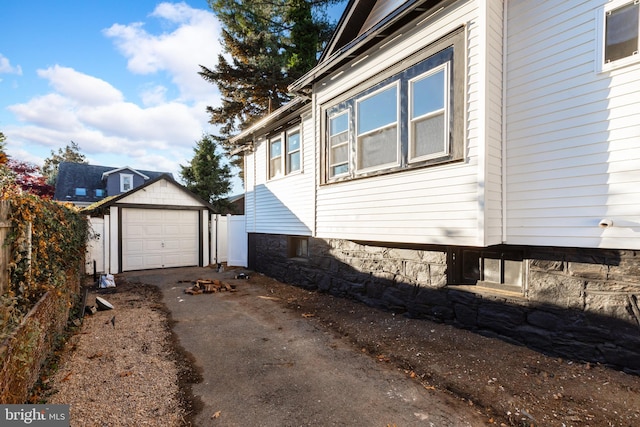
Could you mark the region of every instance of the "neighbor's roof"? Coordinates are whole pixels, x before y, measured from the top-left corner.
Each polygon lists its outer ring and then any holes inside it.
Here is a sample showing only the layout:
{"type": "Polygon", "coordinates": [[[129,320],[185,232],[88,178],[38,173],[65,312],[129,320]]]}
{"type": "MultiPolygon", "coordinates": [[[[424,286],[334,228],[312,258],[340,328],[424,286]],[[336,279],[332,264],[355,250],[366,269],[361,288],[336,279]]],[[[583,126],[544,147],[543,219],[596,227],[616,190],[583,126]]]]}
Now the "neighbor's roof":
{"type": "Polygon", "coordinates": [[[106,189],[103,179],[103,174],[128,169],[137,174],[153,179],[164,174],[173,175],[167,172],[135,170],[130,168],[120,168],[79,163],[65,162],[60,162],[58,169],[54,199],[64,201],[68,200],[67,196],[71,196],[72,201],[76,188],[83,188],[87,189],[87,197],[83,198],[89,202],[101,200],[101,197],[95,197],[94,189],[106,189]]]}

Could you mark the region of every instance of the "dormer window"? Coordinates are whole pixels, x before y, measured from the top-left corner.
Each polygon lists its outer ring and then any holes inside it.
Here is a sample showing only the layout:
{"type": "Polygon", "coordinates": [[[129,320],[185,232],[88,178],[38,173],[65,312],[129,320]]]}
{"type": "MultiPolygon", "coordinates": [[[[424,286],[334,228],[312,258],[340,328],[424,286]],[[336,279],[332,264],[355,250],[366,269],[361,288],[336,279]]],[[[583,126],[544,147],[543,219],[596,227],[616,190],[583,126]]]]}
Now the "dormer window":
{"type": "Polygon", "coordinates": [[[120,191],[122,192],[126,192],[132,189],[133,187],[133,174],[121,174],[120,177],[120,191]]]}

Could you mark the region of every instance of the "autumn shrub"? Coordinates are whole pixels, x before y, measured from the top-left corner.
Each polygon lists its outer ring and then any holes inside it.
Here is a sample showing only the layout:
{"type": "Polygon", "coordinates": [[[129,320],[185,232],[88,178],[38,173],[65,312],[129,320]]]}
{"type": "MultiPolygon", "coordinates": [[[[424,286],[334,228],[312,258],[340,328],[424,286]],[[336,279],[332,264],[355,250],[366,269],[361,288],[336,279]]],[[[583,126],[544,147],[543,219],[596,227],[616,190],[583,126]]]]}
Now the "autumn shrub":
{"type": "Polygon", "coordinates": [[[52,291],[61,297],[65,297],[70,301],[69,292],[78,293],[79,289],[69,290],[69,276],[78,276],[77,284],[84,260],[89,229],[88,220],[71,205],[43,199],[32,194],[15,192],[3,193],[4,199],[9,200],[11,208],[9,214],[12,227],[10,237],[5,244],[11,245],[11,258],[9,262],[10,278],[0,301],[3,311],[0,321],[0,338],[15,328],[29,311],[46,292],[52,291]]]}

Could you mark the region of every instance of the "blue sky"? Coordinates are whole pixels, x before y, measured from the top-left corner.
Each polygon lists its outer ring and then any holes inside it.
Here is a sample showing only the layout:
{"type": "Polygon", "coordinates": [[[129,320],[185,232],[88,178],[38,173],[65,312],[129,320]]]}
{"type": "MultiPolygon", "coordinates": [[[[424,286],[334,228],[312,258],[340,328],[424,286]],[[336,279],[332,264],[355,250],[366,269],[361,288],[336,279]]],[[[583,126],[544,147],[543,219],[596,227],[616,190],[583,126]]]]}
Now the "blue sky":
{"type": "MultiPolygon", "coordinates": [[[[193,156],[193,148],[204,133],[213,132],[205,107],[219,105],[219,94],[215,85],[204,81],[197,73],[201,64],[213,69],[220,51],[220,26],[205,0],[189,0],[178,2],[151,0],[30,0],[26,1],[0,1],[3,30],[0,39],[0,130],[7,137],[6,151],[12,158],[42,165],[43,160],[72,141],[76,142],[91,164],[171,172],[178,179],[179,164],[186,164],[193,156]]],[[[232,194],[242,193],[241,184],[236,177],[232,194]]]]}

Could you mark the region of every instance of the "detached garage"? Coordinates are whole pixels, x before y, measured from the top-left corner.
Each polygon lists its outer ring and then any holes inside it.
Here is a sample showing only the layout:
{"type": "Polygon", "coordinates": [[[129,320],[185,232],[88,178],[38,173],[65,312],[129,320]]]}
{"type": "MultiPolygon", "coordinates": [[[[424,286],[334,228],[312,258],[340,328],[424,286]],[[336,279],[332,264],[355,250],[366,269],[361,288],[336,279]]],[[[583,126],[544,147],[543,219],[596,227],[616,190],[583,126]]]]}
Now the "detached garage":
{"type": "Polygon", "coordinates": [[[128,192],[88,207],[83,211],[94,217],[103,217],[103,221],[92,221],[94,232],[100,238],[105,258],[97,261],[105,271],[113,274],[127,271],[162,268],[209,265],[209,221],[212,206],[176,182],[169,175],[163,175],[128,192]]]}

